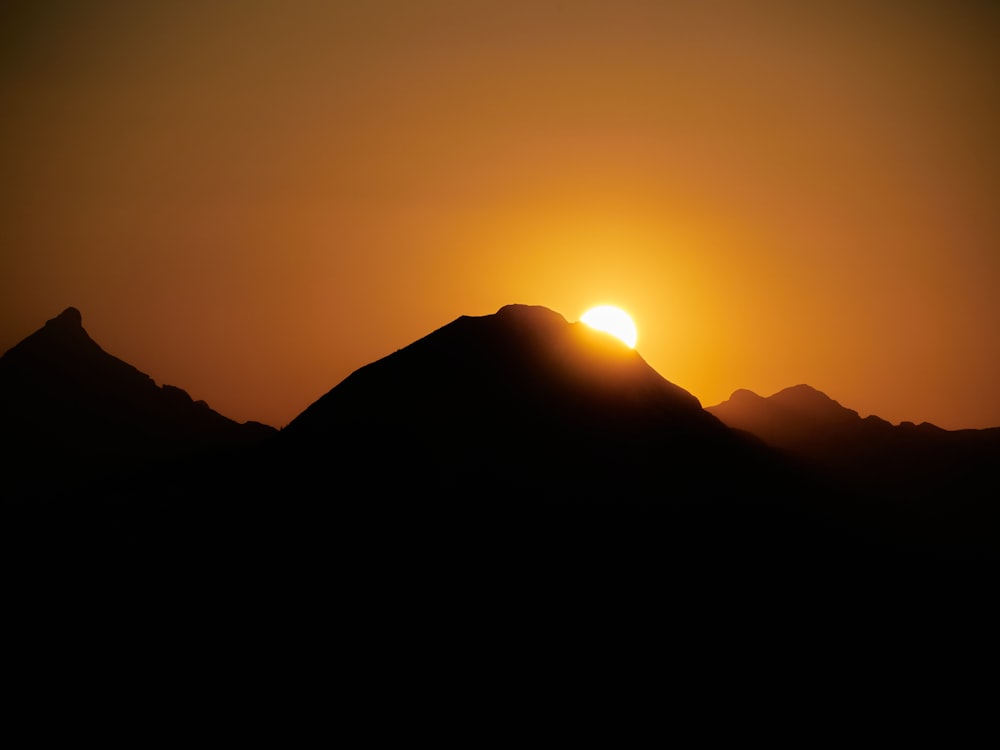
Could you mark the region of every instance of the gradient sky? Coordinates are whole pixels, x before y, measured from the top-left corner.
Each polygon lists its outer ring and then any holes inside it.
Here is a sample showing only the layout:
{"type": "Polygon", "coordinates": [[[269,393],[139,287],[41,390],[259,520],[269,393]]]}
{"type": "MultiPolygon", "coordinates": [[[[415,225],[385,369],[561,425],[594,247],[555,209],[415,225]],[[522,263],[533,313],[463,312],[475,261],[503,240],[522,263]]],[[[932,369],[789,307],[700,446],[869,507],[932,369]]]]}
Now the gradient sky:
{"type": "Polygon", "coordinates": [[[1000,425],[1000,18],[995,2],[704,2],[573,1],[163,2],[34,2],[0,5],[0,352],[72,304],[81,309],[88,332],[108,351],[232,417],[283,425],[350,373],[464,314],[483,315],[514,302],[546,305],[574,321],[592,304],[615,303],[632,313],[640,330],[638,350],[655,369],[711,406],[743,386],[764,395],[805,381],[859,412],[956,428],[1000,425]]]}

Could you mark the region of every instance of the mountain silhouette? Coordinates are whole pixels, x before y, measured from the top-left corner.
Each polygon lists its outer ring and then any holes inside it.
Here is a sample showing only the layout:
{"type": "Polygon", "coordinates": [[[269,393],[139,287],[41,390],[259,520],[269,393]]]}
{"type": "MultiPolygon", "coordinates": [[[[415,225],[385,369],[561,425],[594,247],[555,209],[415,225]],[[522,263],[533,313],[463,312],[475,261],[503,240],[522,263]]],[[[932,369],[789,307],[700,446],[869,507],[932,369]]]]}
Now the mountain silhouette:
{"type": "MultiPolygon", "coordinates": [[[[463,316],[405,348],[355,372],[295,418],[280,435],[290,451],[320,466],[334,466],[363,493],[382,494],[389,489],[421,488],[437,497],[551,500],[636,501],[725,495],[744,483],[754,460],[765,460],[760,451],[702,409],[696,397],[661,377],[634,351],[607,334],[573,322],[542,306],[510,305],[489,316],[463,316]],[[709,463],[726,470],[708,473],[709,463]]],[[[300,473],[310,474],[310,465],[301,465],[300,473]]]]}
{"type": "Polygon", "coordinates": [[[461,317],[405,347],[357,370],[312,404],[280,432],[256,423],[239,424],[103,351],[83,329],[79,311],[71,307],[0,357],[0,425],[5,443],[3,492],[8,504],[7,542],[83,560],[99,551],[111,560],[153,560],[166,571],[195,560],[233,561],[265,578],[279,571],[309,587],[330,566],[364,567],[358,581],[456,579],[467,587],[520,570],[522,584],[542,569],[555,576],[569,563],[592,578],[624,571],[686,570],[695,582],[711,570],[728,579],[765,566],[786,576],[841,569],[849,561],[898,556],[899,544],[936,549],[941,541],[988,550],[996,537],[997,437],[1000,430],[947,432],[928,425],[892,425],[873,416],[865,419],[806,385],[764,399],[742,390],[727,402],[706,411],[693,395],[659,375],[637,353],[610,336],[539,306],[508,305],[491,315],[461,317]]]}
{"type": "Polygon", "coordinates": [[[214,411],[202,401],[194,401],[183,389],[168,385],[158,386],[151,377],[104,351],[83,329],[81,312],[71,306],[0,357],[0,427],[5,445],[6,491],[16,497],[50,497],[61,492],[81,491],[92,485],[221,449],[252,445],[274,433],[274,429],[255,422],[239,424],[214,411]]]}
{"type": "Polygon", "coordinates": [[[843,406],[823,393],[807,385],[796,385],[765,398],[744,389],[735,391],[730,399],[706,409],[731,427],[752,433],[768,444],[837,473],[863,478],[890,488],[894,482],[912,482],[912,492],[937,492],[937,487],[925,484],[932,472],[954,473],[953,462],[966,455],[971,465],[982,456],[991,454],[1000,443],[1000,428],[948,431],[928,423],[917,425],[907,421],[896,426],[874,415],[863,418],[855,411],[843,406]]]}
{"type": "MultiPolygon", "coordinates": [[[[438,654],[494,652],[498,663],[561,642],[578,668],[593,639],[607,639],[617,655],[644,622],[657,643],[678,644],[694,674],[704,674],[705,654],[717,654],[720,670],[742,651],[771,655],[803,626],[803,600],[820,600],[820,619],[836,609],[831,600],[867,608],[900,588],[900,570],[914,569],[919,596],[941,560],[996,554],[995,509],[995,449],[981,434],[956,436],[954,459],[973,471],[959,483],[943,464],[913,511],[897,512],[914,482],[903,480],[916,454],[883,447],[889,435],[931,446],[923,455],[938,461],[946,431],[865,419],[804,385],[768,400],[744,391],[710,411],[615,339],[542,307],[510,304],[491,315],[460,318],[349,375],[279,431],[253,423],[240,425],[103,351],[82,329],[80,313],[71,307],[0,358],[0,423],[5,445],[0,511],[0,543],[5,567],[29,594],[72,607],[49,621],[62,627],[68,613],[125,610],[133,623],[136,598],[148,597],[152,622],[175,606],[196,641],[234,643],[235,665],[256,671],[260,643],[277,643],[281,658],[312,665],[320,654],[356,654],[362,676],[409,668],[415,653],[433,660],[413,672],[421,678],[439,667],[438,654]],[[208,613],[222,617],[218,640],[202,637],[208,613]],[[107,609],[95,605],[95,590],[108,590],[107,609]],[[745,418],[736,424],[734,402],[745,418]]],[[[816,647],[807,627],[799,635],[802,648],[816,647]]]]}
{"type": "Polygon", "coordinates": [[[414,568],[435,579],[519,570],[526,577],[570,563],[599,577],[627,567],[633,577],[674,565],[692,572],[691,582],[708,570],[745,571],[748,560],[779,567],[790,557],[835,558],[854,555],[860,541],[831,514],[831,501],[809,473],[757,439],[730,429],[704,409],[693,395],[659,375],[634,351],[612,337],[539,306],[510,305],[491,315],[459,318],[406,347],[354,372],[306,409],[281,432],[270,455],[273,489],[297,520],[288,535],[300,533],[301,519],[320,536],[300,548],[322,549],[331,542],[320,529],[351,530],[334,544],[373,565],[385,565],[387,576],[406,576],[414,568]],[[433,573],[427,573],[428,560],[438,560],[433,573]]]}
{"type": "Polygon", "coordinates": [[[978,539],[984,547],[993,547],[1000,531],[1000,511],[995,500],[1000,496],[1000,428],[948,431],[928,423],[903,422],[899,426],[873,415],[864,418],[808,385],[796,385],[765,398],[745,389],[735,391],[729,400],[706,409],[731,427],[750,433],[823,473],[832,482],[838,482],[852,499],[879,508],[894,526],[915,525],[924,536],[942,539],[950,535],[964,540],[978,539]]]}
{"type": "MultiPolygon", "coordinates": [[[[182,685],[209,666],[232,680],[231,695],[259,699],[262,682],[293,686],[292,701],[300,708],[313,681],[287,665],[302,665],[311,675],[328,664],[369,699],[386,683],[409,698],[442,677],[465,687],[473,670],[505,692],[529,675],[558,672],[590,689],[603,660],[641,665],[666,654],[671,679],[683,693],[712,694],[720,674],[773,675],[776,663],[830,649],[832,662],[852,649],[851,627],[861,623],[859,642],[875,642],[884,664],[883,640],[870,637],[873,608],[900,591],[898,567],[919,559],[866,537],[874,517],[846,484],[828,482],[790,453],[769,445],[781,426],[799,442],[888,424],[859,417],[811,389],[800,388],[762,407],[783,406],[774,431],[757,437],[731,428],[615,339],[542,308],[513,305],[482,317],[464,317],[349,375],[279,432],[255,423],[239,425],[105,352],[83,330],[79,312],[71,308],[0,357],[0,423],[5,445],[0,493],[19,487],[18,503],[1,504],[0,538],[10,621],[41,636],[12,636],[38,670],[37,653],[96,654],[93,669],[105,671],[114,655],[158,681],[173,673],[182,685]],[[881,577],[873,563],[886,559],[897,566],[881,577]]],[[[738,398],[758,410],[761,400],[746,392],[738,398]]],[[[901,433],[938,433],[934,428],[900,427],[901,433]]],[[[920,574],[918,594],[926,603],[926,577],[920,574]]]]}

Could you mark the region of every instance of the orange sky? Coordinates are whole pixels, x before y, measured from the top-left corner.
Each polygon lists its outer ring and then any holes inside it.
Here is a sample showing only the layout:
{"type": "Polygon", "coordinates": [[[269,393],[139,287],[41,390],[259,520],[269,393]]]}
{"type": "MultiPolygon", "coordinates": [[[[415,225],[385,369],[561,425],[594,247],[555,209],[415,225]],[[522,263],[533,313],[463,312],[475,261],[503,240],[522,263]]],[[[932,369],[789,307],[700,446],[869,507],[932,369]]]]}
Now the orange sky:
{"type": "Polygon", "coordinates": [[[617,303],[632,313],[641,331],[637,349],[654,368],[710,406],[742,386],[764,395],[805,381],[859,412],[956,428],[1000,425],[1000,15],[986,2],[814,2],[462,1],[457,2],[75,2],[6,2],[0,11],[0,348],[5,350],[70,304],[82,309],[86,329],[105,349],[236,419],[255,419],[281,426],[348,374],[463,314],[487,314],[510,302],[544,304],[574,321],[592,303],[617,303]]]}

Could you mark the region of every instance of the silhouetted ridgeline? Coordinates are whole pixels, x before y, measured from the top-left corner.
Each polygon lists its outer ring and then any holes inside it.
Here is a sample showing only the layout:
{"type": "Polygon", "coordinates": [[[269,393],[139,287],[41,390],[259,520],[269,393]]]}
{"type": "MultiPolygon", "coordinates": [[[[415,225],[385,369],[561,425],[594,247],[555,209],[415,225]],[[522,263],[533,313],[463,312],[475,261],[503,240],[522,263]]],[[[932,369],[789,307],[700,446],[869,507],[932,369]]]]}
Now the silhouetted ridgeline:
{"type": "Polygon", "coordinates": [[[462,317],[380,361],[362,367],[313,404],[280,432],[256,423],[237,424],[170,386],[159,387],[146,375],[101,350],[82,329],[79,311],[70,308],[0,358],[0,413],[5,442],[4,488],[8,542],[64,557],[154,562],[166,571],[199,559],[275,575],[293,569],[308,578],[338,565],[364,563],[364,580],[406,580],[410,575],[495,581],[516,570],[587,572],[598,577],[627,569],[647,576],[687,569],[693,582],[701,576],[741,577],[763,569],[785,576],[828,574],[873,561],[992,556],[995,550],[996,431],[963,434],[863,420],[813,391],[800,388],[770,402],[782,407],[780,418],[745,394],[707,412],[692,395],[658,375],[637,354],[612,338],[541,307],[510,305],[490,316],[462,317]],[[919,487],[919,502],[908,505],[913,487],[919,487]],[[748,405],[736,418],[732,403],[748,405]]]}
{"type": "Polygon", "coordinates": [[[70,307],[0,357],[0,430],[3,440],[1,497],[3,501],[2,545],[14,563],[10,570],[39,573],[49,565],[57,575],[72,575],[94,561],[109,561],[113,575],[128,575],[141,559],[175,566],[186,554],[223,541],[216,530],[224,514],[216,509],[242,481],[230,478],[243,470],[246,452],[277,433],[274,429],[258,423],[238,424],[191,398],[180,387],[158,386],[149,376],[103,350],[83,329],[80,311],[70,307]]]}
{"type": "Polygon", "coordinates": [[[809,480],[763,445],[731,431],[702,409],[696,398],[654,372],[638,354],[611,337],[540,307],[511,305],[493,315],[460,318],[407,347],[352,374],[290,423],[275,442],[287,492],[296,497],[328,502],[339,522],[417,560],[439,555],[444,566],[458,546],[461,560],[488,558],[500,568],[524,557],[562,555],[570,559],[650,557],[659,561],[681,555],[711,566],[753,549],[764,559],[778,549],[816,549],[829,541],[817,526],[818,505],[809,480]],[[799,534],[785,534],[789,523],[799,534]]]}
{"type": "Polygon", "coordinates": [[[0,428],[4,432],[6,492],[24,498],[47,498],[64,491],[100,493],[100,485],[127,476],[221,450],[255,445],[275,431],[258,423],[239,424],[210,409],[203,401],[194,402],[184,390],[170,385],[157,386],[151,377],[104,351],[83,329],[80,311],[70,307],[0,357],[0,428]]]}
{"type": "Polygon", "coordinates": [[[974,544],[979,551],[995,550],[1000,534],[1000,428],[948,431],[927,423],[894,425],[876,416],[863,417],[807,385],[797,385],[765,398],[746,390],[737,390],[728,401],[707,409],[728,425],[748,432],[805,463],[831,483],[843,484],[850,501],[868,508],[880,518],[883,527],[960,547],[974,544]]]}
{"type": "Polygon", "coordinates": [[[280,435],[290,455],[302,457],[296,475],[312,475],[334,465],[360,495],[383,500],[389,490],[395,498],[429,502],[439,498],[461,502],[494,499],[504,502],[541,501],[655,502],[741,494],[768,465],[768,452],[736,435],[703,410],[697,399],[654,372],[636,352],[583,324],[569,324],[560,315],[544,308],[514,305],[489,316],[461,318],[396,353],[357,371],[298,416],[280,435]]]}

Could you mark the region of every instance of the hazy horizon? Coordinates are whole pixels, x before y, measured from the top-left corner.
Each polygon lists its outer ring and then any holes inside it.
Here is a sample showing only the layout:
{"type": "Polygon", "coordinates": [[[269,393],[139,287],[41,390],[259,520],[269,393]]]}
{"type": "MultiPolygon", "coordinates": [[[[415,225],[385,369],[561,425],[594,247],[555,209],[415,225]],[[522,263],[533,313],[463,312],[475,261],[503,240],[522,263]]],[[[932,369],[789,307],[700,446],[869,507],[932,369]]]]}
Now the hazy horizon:
{"type": "Polygon", "coordinates": [[[70,305],[82,311],[84,328],[106,351],[232,418],[282,426],[347,375],[463,315],[487,315],[510,303],[543,304],[575,322],[592,305],[614,303],[632,314],[639,331],[638,352],[658,373],[712,406],[742,387],[764,396],[805,382],[859,413],[956,429],[1000,426],[1000,213],[1000,81],[1000,8],[979,2],[702,3],[582,2],[158,3],[135,6],[102,0],[84,7],[56,0],[0,8],[0,74],[4,100],[0,131],[0,351],[7,350],[70,305]]]}

